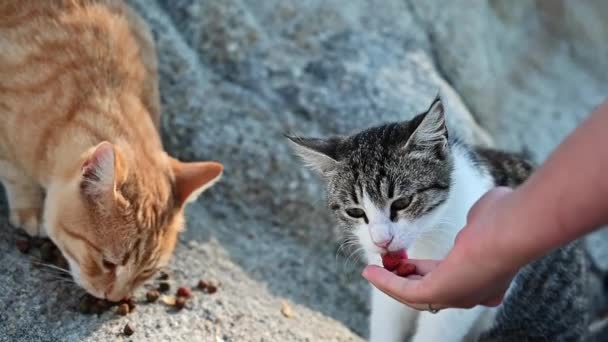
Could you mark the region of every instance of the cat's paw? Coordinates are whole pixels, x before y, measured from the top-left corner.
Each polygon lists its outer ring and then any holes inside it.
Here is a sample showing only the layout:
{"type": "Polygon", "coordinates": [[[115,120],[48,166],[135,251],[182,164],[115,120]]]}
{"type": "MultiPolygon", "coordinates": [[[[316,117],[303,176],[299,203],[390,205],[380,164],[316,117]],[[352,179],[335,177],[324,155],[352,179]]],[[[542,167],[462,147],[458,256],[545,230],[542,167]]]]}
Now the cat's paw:
{"type": "Polygon", "coordinates": [[[46,233],[42,226],[41,218],[42,208],[18,208],[10,211],[9,219],[9,223],[15,227],[22,228],[29,236],[36,237],[46,237],[46,233]]]}

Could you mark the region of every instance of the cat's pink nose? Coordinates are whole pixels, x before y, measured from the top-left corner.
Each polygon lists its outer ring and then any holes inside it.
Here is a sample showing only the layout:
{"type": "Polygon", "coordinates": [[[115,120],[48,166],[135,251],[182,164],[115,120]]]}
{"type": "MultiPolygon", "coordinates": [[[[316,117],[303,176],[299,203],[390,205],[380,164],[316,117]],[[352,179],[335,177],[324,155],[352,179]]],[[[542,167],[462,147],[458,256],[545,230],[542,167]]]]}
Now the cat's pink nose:
{"type": "Polygon", "coordinates": [[[391,237],[387,239],[383,239],[378,241],[372,239],[375,245],[381,248],[385,248],[386,250],[393,240],[394,237],[392,235],[391,237]]]}

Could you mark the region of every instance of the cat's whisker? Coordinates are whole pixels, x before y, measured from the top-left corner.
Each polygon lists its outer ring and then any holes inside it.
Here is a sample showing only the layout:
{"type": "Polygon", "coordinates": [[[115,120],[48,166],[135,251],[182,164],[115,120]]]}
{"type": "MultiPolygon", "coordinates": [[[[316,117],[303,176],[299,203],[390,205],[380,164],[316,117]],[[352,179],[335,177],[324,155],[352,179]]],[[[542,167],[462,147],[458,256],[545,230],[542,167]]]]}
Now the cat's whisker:
{"type": "Polygon", "coordinates": [[[358,262],[359,262],[363,254],[364,248],[360,247],[355,250],[350,255],[347,259],[344,265],[345,269],[349,270],[358,262]],[[349,262],[350,260],[351,264],[349,266],[349,262]]]}
{"type": "Polygon", "coordinates": [[[50,264],[34,260],[31,262],[37,265],[46,267],[46,268],[54,270],[60,273],[64,273],[70,275],[71,275],[71,272],[69,270],[59,267],[55,265],[50,264]]]}
{"type": "Polygon", "coordinates": [[[347,251],[351,249],[354,247],[358,247],[359,245],[358,240],[356,240],[356,236],[353,235],[352,237],[347,237],[349,238],[344,239],[337,251],[335,256],[335,260],[337,263],[338,258],[338,254],[341,252],[343,256],[347,256],[346,260],[348,261],[352,254],[356,252],[358,250],[356,249],[350,253],[347,251]]]}
{"type": "Polygon", "coordinates": [[[354,244],[352,245],[357,247],[351,251],[344,261],[343,267],[345,268],[343,269],[348,269],[350,268],[349,264],[353,257],[357,256],[357,254],[362,254],[360,253],[364,251],[364,248],[358,244],[354,244]]]}
{"type": "Polygon", "coordinates": [[[49,280],[53,281],[57,281],[65,283],[68,283],[76,285],[75,281],[74,280],[70,278],[66,278],[62,276],[51,273],[47,273],[47,277],[52,278],[49,280]]]}

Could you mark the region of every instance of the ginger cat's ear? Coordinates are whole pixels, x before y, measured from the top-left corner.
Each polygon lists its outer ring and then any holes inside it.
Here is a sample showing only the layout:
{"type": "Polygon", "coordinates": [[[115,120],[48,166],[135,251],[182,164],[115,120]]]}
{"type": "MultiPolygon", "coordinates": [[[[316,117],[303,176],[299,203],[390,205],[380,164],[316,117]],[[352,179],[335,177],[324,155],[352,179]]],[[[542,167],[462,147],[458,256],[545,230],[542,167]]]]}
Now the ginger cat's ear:
{"type": "Polygon", "coordinates": [[[222,164],[217,162],[193,162],[185,163],[172,159],[172,166],[175,177],[175,190],[177,197],[178,203],[182,206],[196,199],[202,192],[210,187],[220,179],[224,168],[222,164]]]}
{"type": "Polygon", "coordinates": [[[98,198],[107,195],[113,195],[115,190],[117,181],[123,177],[126,171],[120,157],[120,153],[116,149],[111,143],[104,141],[89,150],[81,167],[81,173],[82,177],[80,185],[81,191],[85,196],[98,198]]]}

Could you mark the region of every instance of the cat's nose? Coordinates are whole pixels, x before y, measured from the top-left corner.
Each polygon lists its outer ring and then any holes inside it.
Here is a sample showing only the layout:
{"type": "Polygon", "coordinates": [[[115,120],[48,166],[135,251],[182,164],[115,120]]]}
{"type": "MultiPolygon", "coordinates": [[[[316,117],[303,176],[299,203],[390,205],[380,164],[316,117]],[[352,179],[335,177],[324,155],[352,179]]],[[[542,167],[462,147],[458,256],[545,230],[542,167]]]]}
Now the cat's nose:
{"type": "Polygon", "coordinates": [[[373,243],[377,246],[381,248],[385,248],[386,250],[393,240],[394,237],[392,236],[384,239],[378,240],[376,240],[372,239],[373,243]]]}

